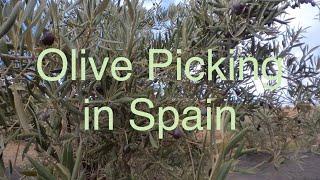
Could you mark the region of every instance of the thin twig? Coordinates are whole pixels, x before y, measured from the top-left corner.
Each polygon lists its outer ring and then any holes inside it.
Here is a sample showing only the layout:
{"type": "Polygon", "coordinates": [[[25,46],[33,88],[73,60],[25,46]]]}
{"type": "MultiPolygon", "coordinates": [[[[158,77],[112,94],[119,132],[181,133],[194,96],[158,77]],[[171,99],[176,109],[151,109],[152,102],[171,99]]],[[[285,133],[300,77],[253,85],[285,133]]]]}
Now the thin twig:
{"type": "Polygon", "coordinates": [[[32,59],[30,60],[36,59],[36,57],[28,56],[24,56],[12,55],[0,53],[0,57],[3,58],[8,58],[12,60],[27,60],[32,59]]]}
{"type": "Polygon", "coordinates": [[[193,179],[196,180],[196,176],[194,164],[192,155],[190,145],[187,141],[187,144],[188,148],[191,161],[192,165],[193,173],[193,179]]]}
{"type": "Polygon", "coordinates": [[[20,142],[19,140],[18,145],[17,150],[16,150],[14,162],[14,166],[16,166],[16,162],[18,155],[20,147],[20,142]]]}

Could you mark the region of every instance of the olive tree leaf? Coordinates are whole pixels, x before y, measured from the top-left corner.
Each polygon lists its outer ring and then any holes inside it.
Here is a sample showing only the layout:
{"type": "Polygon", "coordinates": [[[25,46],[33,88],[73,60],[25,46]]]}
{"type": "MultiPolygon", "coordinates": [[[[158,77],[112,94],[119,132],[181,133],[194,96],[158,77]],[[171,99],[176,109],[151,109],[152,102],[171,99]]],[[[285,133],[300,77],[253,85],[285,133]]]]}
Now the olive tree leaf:
{"type": "Polygon", "coordinates": [[[21,23],[24,23],[25,22],[27,18],[32,17],[32,15],[34,11],[35,6],[37,2],[36,0],[29,0],[23,14],[23,16],[21,20],[21,23]]]}
{"type": "Polygon", "coordinates": [[[72,144],[69,142],[65,144],[62,158],[62,164],[69,169],[70,172],[74,171],[73,170],[74,164],[73,151],[72,144]]]}
{"type": "Polygon", "coordinates": [[[28,159],[32,165],[36,168],[38,175],[39,176],[45,179],[50,180],[56,180],[56,177],[44,166],[40,164],[35,160],[28,156],[27,157],[28,159]]]}
{"type": "Polygon", "coordinates": [[[94,12],[94,17],[95,17],[102,13],[107,7],[109,3],[109,0],[103,0],[97,7],[94,12]]]}
{"type": "Polygon", "coordinates": [[[76,155],[76,159],[75,164],[73,168],[71,179],[72,180],[78,179],[77,178],[77,177],[79,173],[80,165],[81,167],[82,155],[83,154],[82,151],[83,151],[82,147],[82,143],[81,142],[77,150],[76,155]]]}
{"type": "Polygon", "coordinates": [[[135,14],[134,13],[134,9],[132,3],[131,4],[130,0],[126,0],[126,3],[128,7],[128,10],[131,22],[133,22],[135,14]]]}
{"type": "Polygon", "coordinates": [[[14,24],[15,21],[21,9],[21,5],[22,3],[23,2],[19,1],[15,4],[14,8],[13,8],[11,13],[7,20],[1,25],[0,30],[0,38],[2,38],[10,29],[14,24]]]}
{"type": "Polygon", "coordinates": [[[71,175],[67,167],[66,167],[60,163],[56,163],[58,164],[55,164],[57,170],[61,177],[65,177],[62,179],[69,180],[71,177],[71,175]]]}
{"type": "Polygon", "coordinates": [[[158,142],[157,142],[151,133],[150,131],[149,133],[149,139],[152,146],[153,147],[157,149],[159,148],[158,142]]]}
{"type": "Polygon", "coordinates": [[[28,116],[25,111],[24,108],[24,107],[20,94],[18,92],[19,87],[16,85],[9,86],[11,87],[9,88],[12,89],[12,92],[14,100],[15,109],[18,117],[20,121],[20,123],[23,129],[26,133],[30,133],[31,127],[29,124],[29,120],[28,116]]]}

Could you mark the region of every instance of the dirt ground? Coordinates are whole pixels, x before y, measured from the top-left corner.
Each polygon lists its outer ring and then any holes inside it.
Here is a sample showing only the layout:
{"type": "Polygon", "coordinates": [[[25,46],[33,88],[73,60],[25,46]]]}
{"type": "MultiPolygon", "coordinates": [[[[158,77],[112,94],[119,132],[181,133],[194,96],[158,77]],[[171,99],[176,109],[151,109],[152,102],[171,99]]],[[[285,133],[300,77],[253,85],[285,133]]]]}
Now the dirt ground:
{"type": "MultiPolygon", "coordinates": [[[[289,155],[287,160],[283,162],[277,170],[273,163],[267,163],[259,167],[258,170],[251,174],[250,173],[236,172],[230,173],[227,179],[230,180],[320,180],[320,156],[310,152],[300,153],[295,159],[293,154],[289,155]]],[[[259,153],[255,153],[253,154],[247,155],[241,158],[238,166],[242,168],[242,169],[249,168],[253,167],[270,158],[267,154],[259,153]]]]}
{"type": "MultiPolygon", "coordinates": [[[[292,180],[320,180],[320,156],[310,152],[306,152],[298,155],[299,158],[294,158],[293,154],[289,155],[287,160],[277,169],[275,167],[273,163],[266,163],[261,166],[255,171],[249,172],[231,172],[228,176],[227,180],[292,180]]],[[[4,151],[3,155],[5,166],[8,167],[10,160],[14,167],[21,167],[27,164],[28,162],[27,158],[22,159],[22,152],[26,144],[14,142],[7,145],[4,151]]],[[[242,170],[254,167],[264,161],[266,161],[271,157],[267,154],[261,153],[251,153],[253,154],[246,155],[240,158],[239,164],[236,166],[241,167],[242,170]]],[[[29,156],[36,158],[37,154],[32,146],[28,153],[29,156]]],[[[19,177],[15,172],[15,177],[11,177],[12,180],[19,179],[19,177]]]]}
{"type": "MultiPolygon", "coordinates": [[[[28,163],[28,161],[26,157],[22,158],[22,153],[26,146],[26,143],[22,142],[14,142],[7,144],[7,145],[3,152],[3,158],[5,166],[8,167],[9,165],[9,161],[11,161],[12,165],[15,167],[21,167],[26,164],[28,163]]],[[[35,150],[34,151],[34,146],[31,146],[27,154],[29,156],[33,158],[37,158],[37,154],[35,150]]]]}

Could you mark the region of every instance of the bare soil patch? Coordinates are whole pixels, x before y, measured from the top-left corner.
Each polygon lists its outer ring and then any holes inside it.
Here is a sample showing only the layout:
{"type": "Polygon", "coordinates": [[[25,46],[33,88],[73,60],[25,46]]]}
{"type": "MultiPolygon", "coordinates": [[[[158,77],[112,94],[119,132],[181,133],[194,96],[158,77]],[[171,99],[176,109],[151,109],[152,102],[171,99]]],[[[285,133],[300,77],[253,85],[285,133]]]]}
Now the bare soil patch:
{"type": "MultiPolygon", "coordinates": [[[[21,167],[29,163],[27,158],[22,158],[23,150],[25,149],[26,145],[26,143],[24,142],[12,142],[8,144],[7,144],[3,152],[3,158],[5,166],[6,167],[8,167],[11,160],[12,165],[15,167],[21,167]]],[[[33,158],[36,158],[38,155],[36,151],[34,150],[34,146],[31,146],[28,152],[27,151],[27,155],[33,158]]]]}
{"type": "MultiPolygon", "coordinates": [[[[261,166],[256,172],[252,174],[236,172],[230,173],[227,179],[230,180],[290,180],[320,180],[320,156],[310,152],[306,152],[298,155],[298,159],[293,158],[293,154],[289,155],[289,159],[284,162],[279,168],[276,168],[273,163],[267,163],[261,166]]],[[[253,167],[258,164],[270,158],[270,155],[262,153],[252,153],[241,158],[238,166],[242,168],[248,168],[253,167]]]]}

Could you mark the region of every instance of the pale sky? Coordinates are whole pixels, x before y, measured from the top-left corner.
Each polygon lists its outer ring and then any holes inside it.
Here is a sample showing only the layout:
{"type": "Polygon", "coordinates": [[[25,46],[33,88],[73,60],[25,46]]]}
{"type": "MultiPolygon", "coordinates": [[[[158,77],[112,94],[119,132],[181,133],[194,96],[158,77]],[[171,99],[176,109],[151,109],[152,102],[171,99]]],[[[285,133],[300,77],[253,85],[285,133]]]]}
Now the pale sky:
{"type": "MultiPolygon", "coordinates": [[[[291,27],[296,27],[294,28],[301,27],[305,27],[305,28],[309,27],[306,31],[305,35],[304,33],[305,38],[303,41],[311,47],[317,46],[320,45],[320,36],[319,38],[320,32],[320,23],[319,16],[320,10],[317,8],[313,7],[309,5],[303,5],[299,8],[293,9],[289,9],[288,12],[288,17],[292,17],[295,18],[290,24],[291,27]]],[[[316,54],[320,55],[320,49],[316,50],[316,54]]]]}

